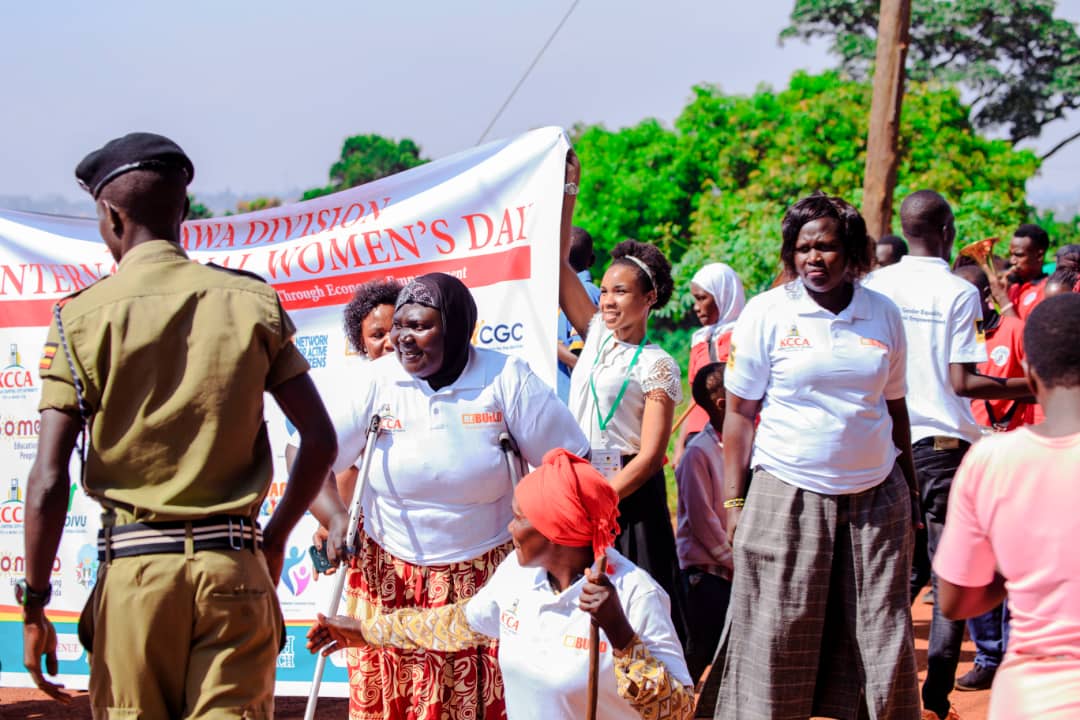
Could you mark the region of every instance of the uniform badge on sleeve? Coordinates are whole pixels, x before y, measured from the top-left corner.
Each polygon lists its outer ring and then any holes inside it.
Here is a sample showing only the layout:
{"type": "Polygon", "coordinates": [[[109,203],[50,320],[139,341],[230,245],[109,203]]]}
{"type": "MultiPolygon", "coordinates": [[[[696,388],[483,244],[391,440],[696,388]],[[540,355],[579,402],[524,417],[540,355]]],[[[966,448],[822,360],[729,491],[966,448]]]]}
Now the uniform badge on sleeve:
{"type": "Polygon", "coordinates": [[[45,344],[39,364],[39,370],[44,371],[50,370],[55,355],[58,349],[58,343],[50,342],[45,344]]]}

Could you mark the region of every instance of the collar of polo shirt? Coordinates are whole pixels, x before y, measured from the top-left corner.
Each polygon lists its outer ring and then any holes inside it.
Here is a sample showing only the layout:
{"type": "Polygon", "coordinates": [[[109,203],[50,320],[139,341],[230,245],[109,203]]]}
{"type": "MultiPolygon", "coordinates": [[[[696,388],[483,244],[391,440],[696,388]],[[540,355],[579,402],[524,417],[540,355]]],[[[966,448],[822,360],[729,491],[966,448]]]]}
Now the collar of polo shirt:
{"type": "MultiPolygon", "coordinates": [[[[839,318],[862,319],[870,319],[873,315],[872,307],[866,296],[865,289],[856,281],[852,298],[848,306],[834,316],[839,318]]],[[[830,311],[818,304],[810,295],[801,281],[795,281],[799,295],[795,298],[797,315],[805,316],[814,315],[820,313],[826,313],[832,315],[830,311]]]]}

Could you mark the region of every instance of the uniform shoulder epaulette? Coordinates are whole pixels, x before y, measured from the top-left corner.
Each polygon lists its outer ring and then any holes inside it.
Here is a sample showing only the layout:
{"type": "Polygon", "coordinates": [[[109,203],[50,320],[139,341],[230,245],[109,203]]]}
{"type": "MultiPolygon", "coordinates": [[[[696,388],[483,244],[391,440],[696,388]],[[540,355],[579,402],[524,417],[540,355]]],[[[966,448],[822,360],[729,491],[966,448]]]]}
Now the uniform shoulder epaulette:
{"type": "Polygon", "coordinates": [[[69,302],[91,288],[112,277],[112,275],[105,275],[95,280],[86,286],[58,300],[57,304],[62,308],[69,302]]]}
{"type": "Polygon", "coordinates": [[[212,262],[208,262],[204,266],[220,271],[224,271],[233,274],[250,278],[266,284],[268,284],[266,280],[260,275],[251,271],[223,266],[212,262]]]}

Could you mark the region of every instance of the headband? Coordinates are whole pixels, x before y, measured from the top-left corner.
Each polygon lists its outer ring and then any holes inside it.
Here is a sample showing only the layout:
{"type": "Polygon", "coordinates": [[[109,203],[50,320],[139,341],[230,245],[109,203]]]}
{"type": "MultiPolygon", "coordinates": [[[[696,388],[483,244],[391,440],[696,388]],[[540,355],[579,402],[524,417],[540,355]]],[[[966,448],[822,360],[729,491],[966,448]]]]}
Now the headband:
{"type": "Polygon", "coordinates": [[[626,254],[617,259],[631,261],[639,267],[647,276],[654,290],[658,288],[652,271],[645,262],[633,255],[626,254]]]}

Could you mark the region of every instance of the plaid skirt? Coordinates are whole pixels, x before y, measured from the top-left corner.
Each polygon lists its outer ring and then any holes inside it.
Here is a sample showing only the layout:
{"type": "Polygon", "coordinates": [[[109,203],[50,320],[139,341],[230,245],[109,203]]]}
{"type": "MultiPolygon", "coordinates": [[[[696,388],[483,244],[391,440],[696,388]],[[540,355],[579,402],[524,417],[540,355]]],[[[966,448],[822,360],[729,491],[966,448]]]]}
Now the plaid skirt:
{"type": "Polygon", "coordinates": [[[714,718],[737,719],[804,720],[811,715],[855,720],[862,705],[873,720],[918,720],[920,708],[908,588],[912,538],[910,495],[901,471],[897,467],[876,487],[854,495],[823,495],[799,489],[760,469],[755,470],[735,540],[732,593],[727,623],[717,656],[720,685],[714,718]]]}
{"type": "MultiPolygon", "coordinates": [[[[506,718],[502,678],[497,663],[497,641],[473,649],[454,653],[407,651],[390,648],[350,648],[345,651],[350,680],[349,720],[465,720],[506,718]]],[[[473,559],[453,564],[424,567],[411,564],[393,556],[360,530],[360,551],[347,579],[345,594],[347,615],[360,618],[405,607],[434,608],[469,599],[488,580],[513,546],[508,542],[473,559]]]]}

